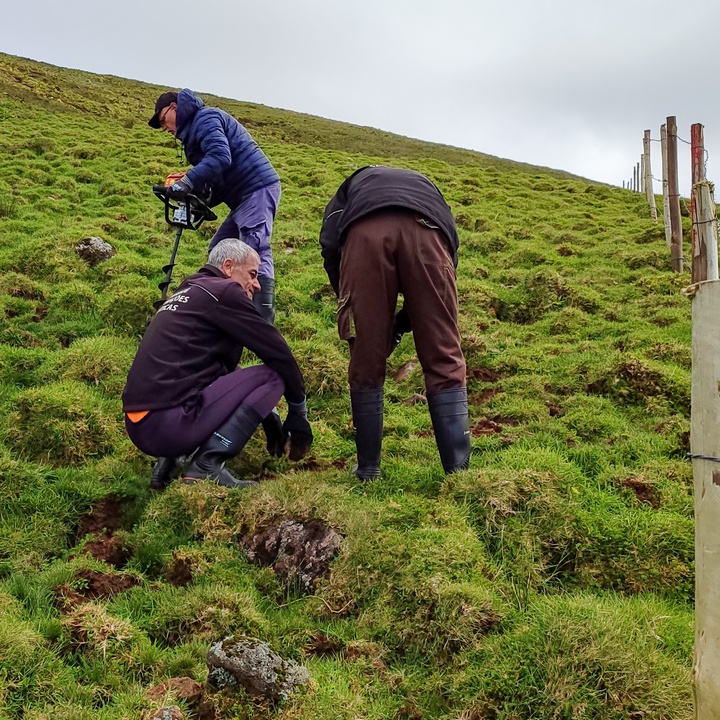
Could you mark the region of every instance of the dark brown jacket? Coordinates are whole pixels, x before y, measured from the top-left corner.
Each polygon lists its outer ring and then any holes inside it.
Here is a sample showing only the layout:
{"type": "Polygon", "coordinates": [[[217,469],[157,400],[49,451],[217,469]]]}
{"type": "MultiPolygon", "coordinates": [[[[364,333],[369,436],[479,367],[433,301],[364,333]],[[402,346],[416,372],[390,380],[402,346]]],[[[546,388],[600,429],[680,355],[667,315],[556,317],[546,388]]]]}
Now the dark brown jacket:
{"type": "Polygon", "coordinates": [[[320,235],[320,241],[325,270],[337,295],[339,288],[339,271],[342,248],[348,228],[352,223],[377,210],[394,207],[415,211],[439,227],[446,239],[456,268],[459,242],[456,226],[450,209],[437,187],[424,175],[416,171],[380,166],[368,166],[358,170],[344,181],[326,208],[320,235]]]}
{"type": "Polygon", "coordinates": [[[262,318],[242,288],[213,266],[205,265],[199,272],[185,279],[174,294],[166,301],[148,326],[130,370],[122,397],[124,412],[161,409],[183,405],[190,407],[196,403],[198,394],[220,376],[231,373],[237,366],[245,347],[283,378],[285,385],[285,396],[289,402],[301,402],[306,395],[302,374],[292,353],[283,337],[275,327],[262,318]]]}

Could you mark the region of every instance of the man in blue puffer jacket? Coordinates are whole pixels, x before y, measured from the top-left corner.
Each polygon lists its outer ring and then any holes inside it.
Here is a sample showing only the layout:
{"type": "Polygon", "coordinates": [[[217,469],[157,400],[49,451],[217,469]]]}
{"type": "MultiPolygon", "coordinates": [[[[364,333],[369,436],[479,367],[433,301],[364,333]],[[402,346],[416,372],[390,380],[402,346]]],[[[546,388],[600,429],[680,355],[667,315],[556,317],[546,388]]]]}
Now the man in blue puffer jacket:
{"type": "Polygon", "coordinates": [[[210,241],[209,251],[224,238],[240,238],[260,255],[259,278],[261,290],[255,294],[253,301],[261,315],[272,324],[275,313],[275,290],[274,267],[270,241],[274,219],[281,194],[280,178],[267,157],[244,126],[223,110],[205,106],[200,98],[187,88],[177,92],[165,92],[157,99],[155,113],[148,123],[151,127],[169,132],[182,143],[188,160],[194,167],[180,180],[170,187],[169,194],[178,198],[191,191],[202,196],[211,193],[211,206],[224,202],[231,212],[210,241]]]}

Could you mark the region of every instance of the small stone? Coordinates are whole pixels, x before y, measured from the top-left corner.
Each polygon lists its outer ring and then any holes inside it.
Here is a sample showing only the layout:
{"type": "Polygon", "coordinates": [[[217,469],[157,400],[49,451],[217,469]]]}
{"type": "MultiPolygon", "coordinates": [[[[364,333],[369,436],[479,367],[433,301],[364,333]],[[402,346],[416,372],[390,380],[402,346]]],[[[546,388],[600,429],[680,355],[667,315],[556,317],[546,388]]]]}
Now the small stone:
{"type": "Polygon", "coordinates": [[[252,695],[265,697],[273,701],[286,700],[298,686],[307,684],[310,679],[309,670],[291,660],[285,660],[262,641],[247,637],[241,637],[235,641],[234,636],[230,636],[213,644],[208,652],[206,657],[209,673],[208,681],[219,689],[230,686],[237,683],[252,695]]]}
{"type": "Polygon", "coordinates": [[[150,720],[184,720],[185,716],[178,706],[169,706],[160,709],[155,714],[151,716],[150,720]]]}
{"type": "Polygon", "coordinates": [[[82,240],[74,247],[80,258],[86,262],[89,266],[93,267],[100,263],[105,261],[114,256],[115,250],[112,246],[101,238],[97,237],[90,237],[82,240]]]}

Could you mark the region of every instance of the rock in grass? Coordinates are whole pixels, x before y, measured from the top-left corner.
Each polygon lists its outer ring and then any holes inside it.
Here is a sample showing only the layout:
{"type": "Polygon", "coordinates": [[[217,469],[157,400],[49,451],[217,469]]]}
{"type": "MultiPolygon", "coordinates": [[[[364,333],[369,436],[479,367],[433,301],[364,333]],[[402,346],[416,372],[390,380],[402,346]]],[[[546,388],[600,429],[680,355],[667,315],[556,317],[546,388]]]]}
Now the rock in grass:
{"type": "Polygon", "coordinates": [[[178,706],[168,706],[157,711],[149,720],[184,720],[185,716],[182,711],[178,706]]]}
{"type": "Polygon", "coordinates": [[[273,701],[286,700],[298,686],[307,684],[310,679],[309,670],[291,660],[285,660],[262,641],[243,636],[236,640],[233,635],[213,644],[207,654],[206,660],[209,671],[208,682],[219,689],[240,685],[252,695],[268,698],[273,701]]]}
{"type": "Polygon", "coordinates": [[[75,247],[78,256],[90,266],[93,267],[105,261],[114,256],[115,250],[112,246],[101,238],[93,236],[81,240],[75,247]]]}

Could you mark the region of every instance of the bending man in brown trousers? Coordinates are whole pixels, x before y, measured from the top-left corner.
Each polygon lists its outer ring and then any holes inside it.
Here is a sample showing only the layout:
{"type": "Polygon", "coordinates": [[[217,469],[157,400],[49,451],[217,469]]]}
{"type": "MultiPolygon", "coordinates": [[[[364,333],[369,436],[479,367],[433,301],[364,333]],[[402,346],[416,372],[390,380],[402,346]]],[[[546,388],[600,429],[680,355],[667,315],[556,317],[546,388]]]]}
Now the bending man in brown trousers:
{"type": "Polygon", "coordinates": [[[353,472],[362,480],[379,477],[383,419],[383,391],[387,359],[405,332],[412,332],[425,379],[427,399],[440,457],[446,474],[469,467],[470,439],[467,403],[466,369],[457,322],[458,307],[456,281],[458,237],[451,211],[439,190],[427,177],[415,171],[379,166],[363,167],[344,181],[326,208],[320,238],[325,269],[338,298],[338,331],[350,346],[349,381],[358,463],[353,472]],[[396,313],[398,293],[404,296],[403,308],[396,313]]]}

